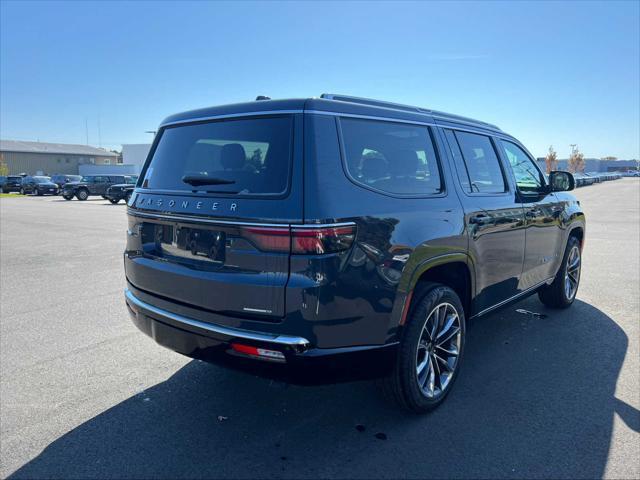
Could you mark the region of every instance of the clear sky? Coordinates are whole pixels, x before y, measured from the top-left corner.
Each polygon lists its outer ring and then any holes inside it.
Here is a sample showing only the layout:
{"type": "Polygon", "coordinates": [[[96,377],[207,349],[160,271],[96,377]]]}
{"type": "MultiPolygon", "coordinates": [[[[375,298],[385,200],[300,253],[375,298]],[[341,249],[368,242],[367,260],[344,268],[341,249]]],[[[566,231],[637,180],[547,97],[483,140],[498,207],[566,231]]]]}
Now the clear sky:
{"type": "Polygon", "coordinates": [[[609,155],[625,158],[640,158],[640,2],[578,2],[346,3],[96,2],[2,2],[0,8],[0,132],[1,138],[76,143],[85,143],[85,118],[91,144],[118,148],[121,143],[149,143],[152,137],[144,130],[154,130],[162,119],[171,113],[206,106],[252,100],[260,93],[275,98],[319,96],[322,92],[341,93],[412,104],[470,116],[494,123],[518,137],[537,156],[544,156],[551,143],[562,158],[569,156],[569,144],[576,143],[588,158],[609,155]]]}

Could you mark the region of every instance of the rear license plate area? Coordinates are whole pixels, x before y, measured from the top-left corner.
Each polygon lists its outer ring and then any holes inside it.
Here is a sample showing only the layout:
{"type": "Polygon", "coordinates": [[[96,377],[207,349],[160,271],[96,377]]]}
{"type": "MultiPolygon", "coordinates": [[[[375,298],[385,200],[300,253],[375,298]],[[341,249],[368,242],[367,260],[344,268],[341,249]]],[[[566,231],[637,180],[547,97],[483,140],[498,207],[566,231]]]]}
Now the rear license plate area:
{"type": "Polygon", "coordinates": [[[142,240],[145,253],[154,256],[176,261],[180,263],[204,262],[205,263],[224,264],[226,245],[226,233],[219,230],[189,227],[185,225],[144,223],[141,230],[142,240]]]}

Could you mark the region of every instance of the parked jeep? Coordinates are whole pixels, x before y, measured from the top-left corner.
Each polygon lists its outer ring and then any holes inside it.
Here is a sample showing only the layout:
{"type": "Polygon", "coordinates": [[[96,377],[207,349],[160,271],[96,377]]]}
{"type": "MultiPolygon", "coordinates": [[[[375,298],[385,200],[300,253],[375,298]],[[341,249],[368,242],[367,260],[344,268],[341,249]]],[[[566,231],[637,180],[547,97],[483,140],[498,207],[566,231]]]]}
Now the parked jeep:
{"type": "Polygon", "coordinates": [[[120,200],[124,200],[126,204],[129,200],[134,190],[138,177],[136,174],[131,176],[125,176],[125,183],[121,184],[115,184],[108,188],[105,197],[113,204],[117,204],[120,200]]]}
{"type": "Polygon", "coordinates": [[[72,200],[73,196],[82,201],[86,200],[91,196],[100,196],[106,199],[107,190],[111,185],[125,183],[125,175],[87,175],[77,182],[69,182],[64,185],[62,191],[62,196],[67,200],[72,200]]]}
{"type": "Polygon", "coordinates": [[[296,383],[334,382],[351,379],[379,378],[384,391],[408,409],[422,413],[439,405],[454,385],[463,361],[467,322],[535,293],[547,307],[566,308],[574,302],[580,279],[585,218],[579,203],[567,192],[575,187],[571,173],[551,171],[548,182],[525,146],[493,124],[422,108],[338,95],[324,95],[320,98],[296,100],[267,100],[209,108],[172,115],[162,122],[128,208],[128,232],[124,259],[126,278],[125,300],[134,324],[158,343],[185,355],[296,383]]]}
{"type": "Polygon", "coordinates": [[[71,182],[78,182],[82,180],[82,176],[80,175],[60,174],[56,174],[51,176],[52,181],[57,184],[61,191],[65,184],[71,182]]]}

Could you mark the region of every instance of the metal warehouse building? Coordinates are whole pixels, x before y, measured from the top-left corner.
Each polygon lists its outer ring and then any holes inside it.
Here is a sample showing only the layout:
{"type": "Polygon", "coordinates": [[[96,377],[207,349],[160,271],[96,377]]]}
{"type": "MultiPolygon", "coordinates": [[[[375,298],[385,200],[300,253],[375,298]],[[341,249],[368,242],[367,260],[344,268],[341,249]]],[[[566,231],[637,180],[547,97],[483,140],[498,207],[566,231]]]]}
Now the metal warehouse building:
{"type": "Polygon", "coordinates": [[[113,165],[119,163],[120,159],[117,153],[111,152],[103,149],[85,145],[48,143],[8,140],[0,140],[0,161],[8,166],[9,174],[16,174],[25,173],[33,175],[78,174],[80,165],[113,165]]]}

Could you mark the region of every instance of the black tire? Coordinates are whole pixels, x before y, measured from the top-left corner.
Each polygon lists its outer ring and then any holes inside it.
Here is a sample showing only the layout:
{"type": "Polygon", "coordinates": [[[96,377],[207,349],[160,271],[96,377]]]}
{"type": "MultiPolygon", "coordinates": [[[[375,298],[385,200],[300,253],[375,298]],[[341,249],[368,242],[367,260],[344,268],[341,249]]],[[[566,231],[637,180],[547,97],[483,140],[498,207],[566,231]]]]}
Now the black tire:
{"type": "Polygon", "coordinates": [[[419,296],[412,303],[399,346],[396,365],[393,373],[378,382],[385,396],[404,408],[416,413],[425,413],[440,405],[450,391],[459,373],[464,350],[465,328],[465,319],[463,307],[458,296],[451,288],[435,283],[428,283],[421,286],[419,296]],[[429,378],[431,365],[427,362],[423,369],[427,369],[426,376],[427,381],[422,388],[419,384],[419,364],[420,352],[423,351],[425,358],[431,358],[429,351],[441,353],[440,347],[425,346],[424,336],[427,331],[426,326],[435,325],[432,315],[439,308],[446,308],[443,326],[450,317],[448,307],[452,307],[457,315],[457,324],[452,324],[449,330],[444,329],[439,336],[436,326],[435,334],[436,342],[440,335],[446,337],[454,331],[454,327],[458,331],[451,340],[442,341],[443,348],[457,352],[452,373],[447,373],[444,365],[449,365],[451,358],[445,364],[437,361],[432,365],[444,374],[438,375],[433,369],[433,376],[429,378]],[[436,388],[432,389],[433,395],[429,397],[427,391],[430,378],[439,383],[448,374],[446,383],[438,395],[435,394],[436,388]]]}
{"type": "Polygon", "coordinates": [[[548,307],[553,308],[568,308],[574,301],[578,291],[581,271],[581,246],[579,241],[575,236],[571,236],[568,241],[561,265],[552,283],[538,291],[538,295],[541,302],[548,307]],[[574,289],[569,289],[566,282],[573,286],[575,280],[574,289]],[[575,268],[575,256],[577,253],[577,271],[575,268]],[[571,264],[568,263],[571,258],[571,264]]]}
{"type": "Polygon", "coordinates": [[[42,192],[37,188],[36,187],[33,191],[33,194],[37,196],[42,196],[42,192]]]}
{"type": "Polygon", "coordinates": [[[101,195],[102,198],[106,200],[108,199],[105,195],[101,195]]]}
{"type": "Polygon", "coordinates": [[[89,192],[86,189],[82,188],[84,189],[79,189],[77,193],[76,194],[76,198],[81,201],[85,201],[87,200],[89,196],[89,192]]]}
{"type": "Polygon", "coordinates": [[[112,199],[110,198],[108,199],[111,204],[115,204],[114,205],[119,203],[119,199],[112,199]]]}
{"type": "Polygon", "coordinates": [[[63,198],[68,201],[69,201],[73,199],[73,195],[69,196],[70,195],[63,195],[63,198]]]}
{"type": "Polygon", "coordinates": [[[25,195],[25,192],[23,188],[20,188],[19,193],[21,195],[25,195]]]}

